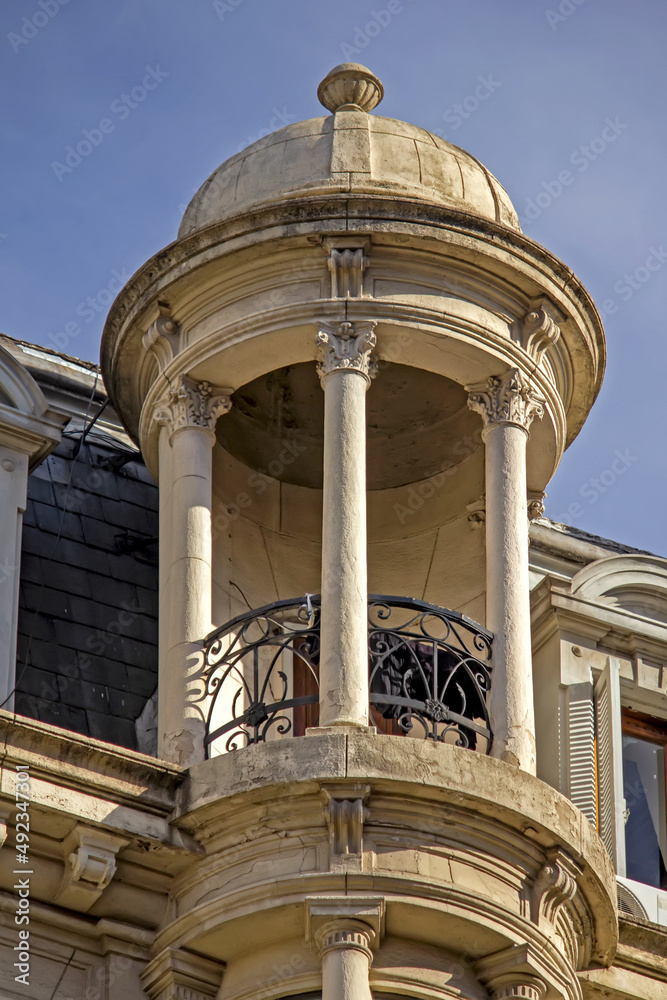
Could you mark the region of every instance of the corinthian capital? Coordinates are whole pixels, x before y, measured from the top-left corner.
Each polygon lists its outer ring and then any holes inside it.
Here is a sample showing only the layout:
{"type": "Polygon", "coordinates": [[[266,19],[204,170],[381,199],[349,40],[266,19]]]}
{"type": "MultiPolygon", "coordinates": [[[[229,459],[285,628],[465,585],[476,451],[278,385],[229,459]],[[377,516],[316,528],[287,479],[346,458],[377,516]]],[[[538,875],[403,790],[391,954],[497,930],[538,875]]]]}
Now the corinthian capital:
{"type": "Polygon", "coordinates": [[[365,322],[343,322],[339,324],[321,323],[316,339],[316,343],[320,350],[320,359],[318,365],[318,372],[321,382],[333,371],[355,371],[366,377],[368,381],[375,375],[377,368],[376,362],[370,358],[371,353],[376,344],[375,329],[376,321],[365,322]]]}
{"type": "Polygon", "coordinates": [[[510,424],[528,430],[534,418],[542,419],[545,399],[535,390],[527,376],[517,369],[511,369],[501,376],[491,376],[484,387],[475,387],[469,391],[468,404],[470,408],[481,415],[485,430],[493,425],[510,424]]]}
{"type": "Polygon", "coordinates": [[[186,427],[195,427],[210,431],[214,430],[217,419],[231,409],[231,400],[225,391],[215,387],[206,381],[198,382],[182,374],[179,379],[176,387],[171,389],[167,399],[155,409],[155,418],[158,424],[165,425],[172,434],[177,430],[186,427]]]}

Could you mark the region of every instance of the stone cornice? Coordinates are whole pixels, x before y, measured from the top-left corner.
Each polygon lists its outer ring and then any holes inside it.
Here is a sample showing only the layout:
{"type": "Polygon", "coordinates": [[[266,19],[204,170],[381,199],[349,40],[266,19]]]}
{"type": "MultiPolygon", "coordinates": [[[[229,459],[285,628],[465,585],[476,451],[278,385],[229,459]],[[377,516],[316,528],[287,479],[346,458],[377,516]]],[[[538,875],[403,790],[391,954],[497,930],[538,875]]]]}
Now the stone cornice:
{"type": "MultiPolygon", "coordinates": [[[[39,779],[44,807],[57,806],[57,798],[49,798],[49,786],[65,787],[79,797],[84,814],[80,818],[100,822],[96,812],[100,807],[97,803],[108,802],[110,812],[115,806],[128,807],[147,817],[155,824],[155,831],[162,829],[169,843],[173,838],[167,823],[176,793],[187,773],[175,765],[33,720],[15,716],[0,709],[0,744],[8,774],[15,763],[29,764],[32,777],[39,779]]],[[[1,793],[13,800],[13,788],[4,780],[1,793]]],[[[73,799],[69,804],[72,817],[76,816],[73,799]]]]}
{"type": "MultiPolygon", "coordinates": [[[[288,238],[291,248],[299,238],[312,241],[349,236],[358,219],[358,229],[365,235],[371,218],[380,225],[379,240],[389,240],[409,227],[411,246],[397,245],[396,252],[428,249],[434,256],[448,249],[448,259],[473,264],[473,253],[479,270],[479,254],[488,256],[488,268],[479,276],[499,288],[497,270],[517,269],[525,278],[526,291],[519,291],[520,303],[509,311],[517,323],[544,290],[560,311],[570,317],[565,345],[559,344],[549,353],[558,370],[564,366],[578,343],[583,359],[578,371],[575,396],[571,399],[569,388],[566,392],[572,425],[568,430],[570,439],[578,432],[583,416],[599,390],[604,362],[604,343],[599,319],[590,298],[573,274],[549,253],[521,235],[463,213],[445,212],[437,206],[398,204],[382,198],[365,201],[338,201],[336,194],[329,200],[307,199],[302,203],[284,203],[250,217],[239,217],[197,233],[164,249],[134,275],[110,312],[104,339],[102,368],[112,396],[134,434],[138,413],[137,398],[129,390],[129,382],[141,356],[146,357],[140,341],[148,325],[155,319],[158,300],[178,301],[178,282],[195,269],[203,276],[206,265],[232,254],[242,253],[261,242],[263,246],[288,238]],[[318,224],[319,212],[326,227],[326,238],[318,224]]],[[[517,349],[525,364],[526,354],[521,343],[508,338],[507,350],[517,349]]],[[[179,301],[178,307],[184,325],[189,321],[179,301]]],[[[497,310],[498,317],[508,311],[508,302],[497,310]]]]}
{"type": "Polygon", "coordinates": [[[612,605],[573,595],[570,590],[569,582],[547,575],[531,592],[531,615],[533,626],[534,640],[538,646],[543,640],[542,632],[549,634],[554,630],[550,623],[555,617],[558,627],[562,631],[569,630],[591,638],[609,650],[613,648],[618,653],[631,656],[639,651],[667,660],[667,637],[664,624],[612,605]]]}

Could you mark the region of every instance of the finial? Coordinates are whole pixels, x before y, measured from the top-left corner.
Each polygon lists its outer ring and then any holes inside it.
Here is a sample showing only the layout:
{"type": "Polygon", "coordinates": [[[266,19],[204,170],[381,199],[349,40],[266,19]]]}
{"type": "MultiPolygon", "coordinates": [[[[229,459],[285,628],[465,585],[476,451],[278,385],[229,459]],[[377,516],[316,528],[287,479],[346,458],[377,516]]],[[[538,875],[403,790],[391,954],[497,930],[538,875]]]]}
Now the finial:
{"type": "Polygon", "coordinates": [[[317,94],[321,104],[332,113],[340,111],[360,111],[369,112],[379,104],[384,95],[384,89],[380,80],[364,66],[354,63],[343,63],[331,70],[318,87],[317,94]]]}

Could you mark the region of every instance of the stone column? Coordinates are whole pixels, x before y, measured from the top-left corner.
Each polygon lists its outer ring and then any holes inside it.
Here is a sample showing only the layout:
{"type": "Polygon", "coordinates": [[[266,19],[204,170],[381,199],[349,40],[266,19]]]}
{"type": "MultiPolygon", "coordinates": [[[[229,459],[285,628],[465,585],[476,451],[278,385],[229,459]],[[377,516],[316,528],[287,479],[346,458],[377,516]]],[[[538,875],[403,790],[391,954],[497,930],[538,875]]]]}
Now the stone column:
{"type": "Polygon", "coordinates": [[[203,759],[204,717],[201,678],[202,661],[201,643],[211,628],[211,551],[212,449],[215,439],[214,430],[217,418],[232,407],[229,397],[206,382],[196,382],[182,375],[177,387],[170,392],[168,400],[157,409],[155,418],[163,427],[160,438],[160,630],[158,712],[159,756],[186,767],[203,759]]]}
{"type": "Polygon", "coordinates": [[[526,488],[526,447],[529,427],[533,419],[542,417],[544,400],[535,391],[527,377],[515,368],[502,375],[491,377],[485,387],[470,390],[469,407],[481,414],[484,425],[482,436],[485,443],[486,513],[486,625],[494,634],[492,659],[493,667],[490,700],[490,712],[493,735],[492,755],[534,774],[536,768],[528,566],[528,534],[526,488]]]}
{"type": "Polygon", "coordinates": [[[321,355],[318,371],[325,396],[321,617],[320,702],[320,727],[346,725],[366,727],[369,715],[367,612],[366,475],[366,419],[365,396],[376,366],[369,356],[375,344],[374,322],[354,323],[345,322],[334,326],[322,323],[316,339],[321,355]]]}
{"type": "Polygon", "coordinates": [[[383,897],[311,897],[306,899],[307,913],[306,937],[314,947],[322,964],[322,1000],[373,1000],[369,982],[369,972],[373,957],[372,947],[378,943],[382,934],[384,923],[385,903],[383,897]]]}

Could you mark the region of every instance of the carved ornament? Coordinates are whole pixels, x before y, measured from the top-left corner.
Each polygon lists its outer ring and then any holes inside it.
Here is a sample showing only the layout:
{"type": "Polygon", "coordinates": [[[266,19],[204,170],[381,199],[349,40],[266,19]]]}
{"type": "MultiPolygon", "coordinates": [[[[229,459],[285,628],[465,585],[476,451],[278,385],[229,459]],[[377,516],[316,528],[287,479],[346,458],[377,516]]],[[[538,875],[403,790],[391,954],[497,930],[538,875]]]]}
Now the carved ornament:
{"type": "Polygon", "coordinates": [[[546,350],[551,346],[556,343],[560,335],[560,328],[557,322],[555,310],[545,298],[526,314],[521,325],[521,337],[522,345],[538,365],[546,350]]]}
{"type": "Polygon", "coordinates": [[[315,340],[320,352],[320,358],[317,369],[322,384],[329,374],[336,371],[348,371],[357,372],[366,377],[368,384],[377,371],[377,363],[370,358],[377,341],[374,331],[376,321],[354,322],[346,322],[338,324],[321,323],[315,340]]]}
{"type": "Polygon", "coordinates": [[[180,330],[179,326],[172,317],[169,305],[159,300],[157,304],[159,312],[158,318],[143,335],[142,342],[145,349],[153,352],[157,359],[161,373],[178,353],[180,330]]]}
{"type": "Polygon", "coordinates": [[[491,376],[484,387],[476,387],[469,390],[468,402],[469,408],[481,415],[485,431],[492,426],[505,425],[519,426],[527,432],[534,418],[541,419],[543,415],[545,400],[534,388],[528,377],[518,369],[511,369],[500,376],[491,376]]]}
{"type": "Polygon", "coordinates": [[[213,432],[218,418],[231,410],[231,399],[226,391],[213,386],[208,381],[196,381],[185,375],[181,375],[175,388],[171,388],[167,400],[157,405],[155,412],[155,419],[158,424],[166,426],[172,434],[176,431],[185,427],[199,428],[213,432]]]}

